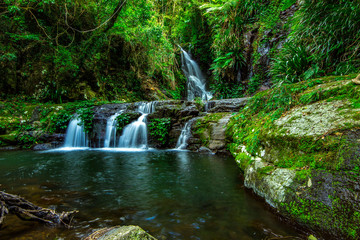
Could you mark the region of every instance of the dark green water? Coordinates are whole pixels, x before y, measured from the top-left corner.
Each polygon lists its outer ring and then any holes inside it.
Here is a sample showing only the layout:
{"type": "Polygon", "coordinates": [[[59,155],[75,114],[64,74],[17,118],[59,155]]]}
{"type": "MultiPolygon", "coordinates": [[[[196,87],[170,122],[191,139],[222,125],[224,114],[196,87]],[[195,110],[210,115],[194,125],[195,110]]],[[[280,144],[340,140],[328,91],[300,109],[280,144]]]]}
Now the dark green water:
{"type": "Polygon", "coordinates": [[[46,228],[40,224],[20,221],[15,217],[7,217],[0,233],[0,239],[80,239],[96,229],[118,225],[138,225],[159,239],[280,239],[285,236],[293,236],[294,240],[300,235],[279,220],[265,208],[264,204],[256,200],[245,191],[240,176],[240,172],[233,159],[222,156],[204,155],[187,152],[161,151],[135,152],[112,152],[89,150],[85,151],[57,152],[0,152],[0,177],[1,189],[9,193],[18,194],[41,206],[54,208],[58,211],[80,210],[72,230],[46,228]]]}

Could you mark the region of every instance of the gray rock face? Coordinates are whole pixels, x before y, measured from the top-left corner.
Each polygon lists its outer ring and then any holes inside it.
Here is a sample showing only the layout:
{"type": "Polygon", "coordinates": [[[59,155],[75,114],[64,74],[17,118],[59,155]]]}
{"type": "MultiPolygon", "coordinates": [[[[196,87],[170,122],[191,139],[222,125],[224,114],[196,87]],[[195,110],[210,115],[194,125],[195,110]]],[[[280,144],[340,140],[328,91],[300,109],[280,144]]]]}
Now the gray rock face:
{"type": "Polygon", "coordinates": [[[36,151],[42,151],[52,149],[54,148],[51,143],[45,143],[43,144],[39,144],[33,147],[33,150],[36,151]]]}
{"type": "Polygon", "coordinates": [[[270,173],[262,175],[258,173],[268,165],[259,158],[253,158],[253,163],[247,167],[248,168],[244,171],[245,179],[244,183],[246,187],[253,189],[255,193],[262,197],[273,207],[280,207],[279,203],[280,204],[285,201],[286,191],[290,186],[294,180],[296,172],[295,170],[280,168],[275,169],[270,173]]]}
{"type": "Polygon", "coordinates": [[[232,115],[231,113],[223,113],[209,113],[203,117],[199,118],[196,123],[192,126],[193,137],[189,139],[189,150],[199,150],[200,147],[205,147],[214,153],[228,153],[226,146],[227,142],[226,141],[226,134],[225,136],[226,127],[232,115]]]}
{"type": "Polygon", "coordinates": [[[95,232],[89,236],[84,239],[85,240],[156,240],[156,238],[155,238],[146,232],[141,228],[138,226],[129,225],[131,226],[125,226],[109,228],[102,229],[95,232]]]}
{"type": "Polygon", "coordinates": [[[221,112],[237,112],[247,104],[248,98],[233,98],[235,99],[231,99],[215,100],[209,101],[205,103],[205,111],[210,113],[221,112]]]}
{"type": "Polygon", "coordinates": [[[185,118],[191,116],[198,116],[200,112],[199,112],[198,108],[194,105],[189,105],[191,106],[187,106],[179,112],[179,117],[181,118],[185,118]]]}
{"type": "Polygon", "coordinates": [[[319,102],[309,105],[291,110],[287,115],[275,121],[277,127],[285,130],[278,134],[285,135],[292,135],[298,137],[308,136],[313,137],[321,136],[330,131],[344,127],[347,125],[360,124],[360,119],[354,119],[354,115],[358,114],[359,109],[353,109],[350,102],[342,100],[338,101],[328,102],[319,102]]]}
{"type": "Polygon", "coordinates": [[[209,149],[213,151],[214,152],[225,152],[226,150],[226,136],[225,134],[226,126],[230,119],[232,115],[228,114],[221,118],[218,122],[210,124],[211,131],[209,145],[209,149]]]}

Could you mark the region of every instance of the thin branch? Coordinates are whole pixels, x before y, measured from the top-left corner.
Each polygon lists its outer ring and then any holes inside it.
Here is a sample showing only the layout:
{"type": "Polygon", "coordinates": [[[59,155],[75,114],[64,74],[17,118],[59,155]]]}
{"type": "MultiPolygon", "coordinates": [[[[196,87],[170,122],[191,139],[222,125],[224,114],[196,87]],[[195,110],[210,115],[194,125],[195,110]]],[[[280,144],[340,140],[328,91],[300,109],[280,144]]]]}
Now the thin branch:
{"type": "Polygon", "coordinates": [[[123,6],[127,0],[124,0],[122,3],[112,15],[105,21],[98,26],[92,29],[86,30],[80,30],[73,27],[68,24],[67,15],[68,17],[68,10],[66,4],[65,5],[65,12],[66,10],[65,17],[65,23],[68,27],[74,31],[81,33],[86,33],[94,31],[100,28],[106,24],[119,13],[123,6]]]}
{"type": "Polygon", "coordinates": [[[29,11],[36,21],[38,25],[43,31],[47,37],[51,40],[53,39],[47,34],[47,33],[45,29],[41,26],[36,17],[32,12],[30,9],[29,11]]]}

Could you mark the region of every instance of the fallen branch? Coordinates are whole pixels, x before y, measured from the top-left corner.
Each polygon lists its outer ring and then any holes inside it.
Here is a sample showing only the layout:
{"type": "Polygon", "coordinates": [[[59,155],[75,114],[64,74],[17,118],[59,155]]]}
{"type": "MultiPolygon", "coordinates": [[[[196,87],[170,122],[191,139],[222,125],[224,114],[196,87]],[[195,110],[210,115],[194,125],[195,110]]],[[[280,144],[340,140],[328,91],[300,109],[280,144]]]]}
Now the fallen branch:
{"type": "Polygon", "coordinates": [[[45,224],[49,226],[56,227],[62,226],[63,227],[70,228],[70,224],[73,218],[73,215],[79,211],[63,212],[60,215],[53,210],[45,208],[40,207],[30,202],[19,196],[10,194],[0,191],[0,227],[5,219],[5,214],[14,214],[22,220],[29,221],[37,221],[45,224]]]}

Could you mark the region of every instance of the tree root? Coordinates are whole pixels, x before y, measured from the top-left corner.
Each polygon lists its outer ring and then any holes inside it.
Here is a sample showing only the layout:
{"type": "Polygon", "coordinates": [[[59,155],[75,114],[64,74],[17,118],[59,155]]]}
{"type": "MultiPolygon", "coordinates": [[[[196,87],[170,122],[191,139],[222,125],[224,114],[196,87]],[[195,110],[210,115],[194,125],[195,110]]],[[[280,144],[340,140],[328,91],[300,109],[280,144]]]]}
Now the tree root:
{"type": "Polygon", "coordinates": [[[37,221],[45,224],[52,227],[63,227],[70,228],[70,224],[73,218],[73,215],[79,211],[76,211],[57,213],[53,210],[40,207],[30,202],[19,196],[10,194],[0,191],[0,226],[2,225],[6,214],[14,214],[22,220],[27,221],[37,221]]]}

